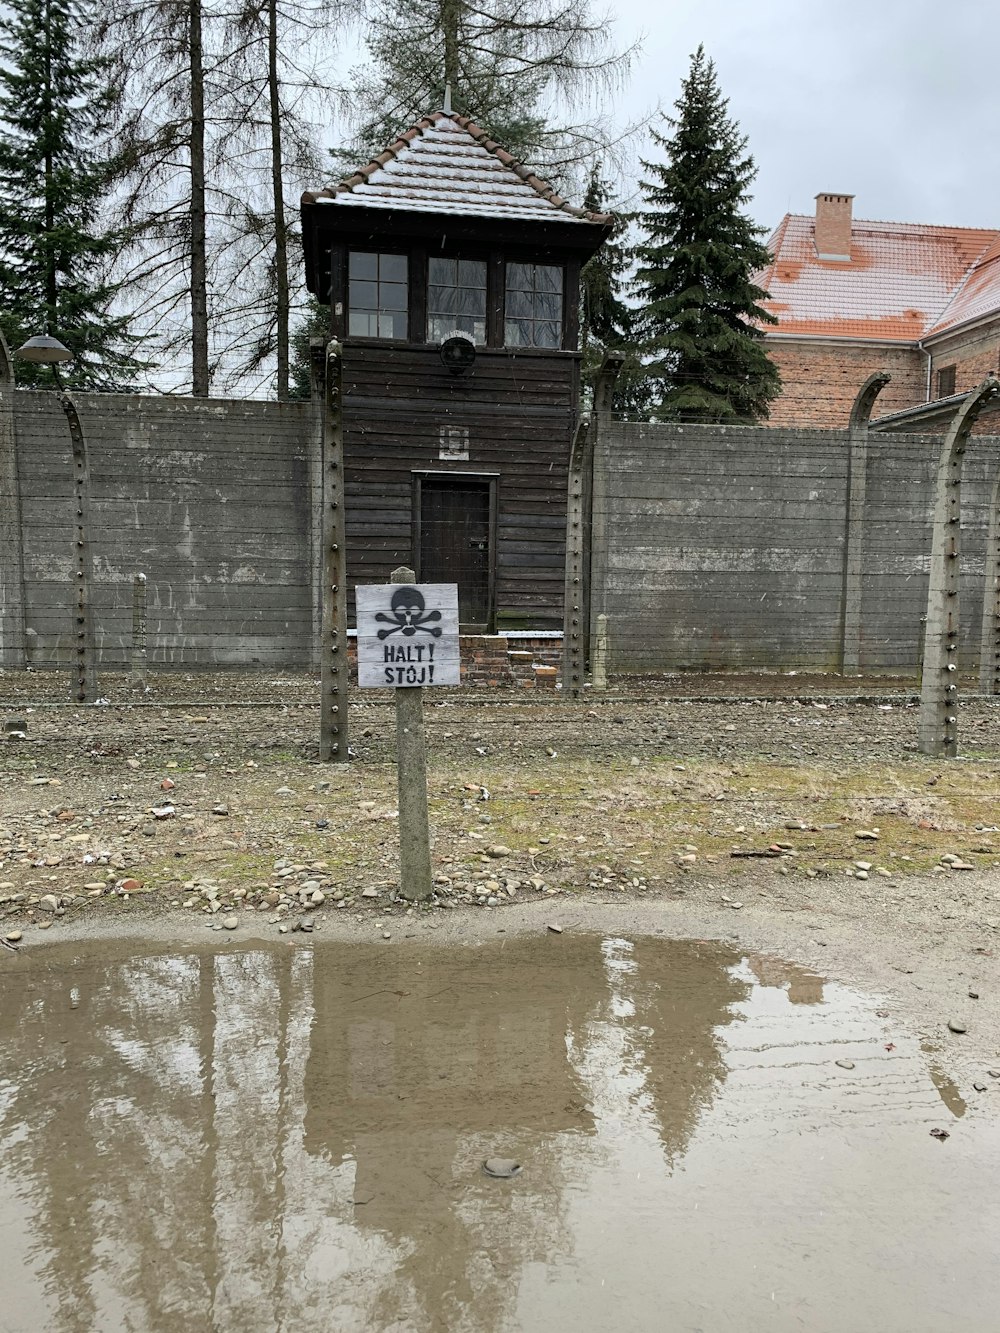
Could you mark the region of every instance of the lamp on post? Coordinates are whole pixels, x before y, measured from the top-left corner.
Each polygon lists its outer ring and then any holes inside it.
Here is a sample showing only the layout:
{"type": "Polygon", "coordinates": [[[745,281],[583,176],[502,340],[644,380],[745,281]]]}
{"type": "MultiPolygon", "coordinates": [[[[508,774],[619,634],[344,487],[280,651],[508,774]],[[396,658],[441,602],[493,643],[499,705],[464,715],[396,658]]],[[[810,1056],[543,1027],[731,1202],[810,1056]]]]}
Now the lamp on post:
{"type": "Polygon", "coordinates": [[[29,363],[50,365],[69,427],[72,447],[74,491],[76,568],[75,573],[74,659],[73,697],[77,703],[94,702],[98,696],[95,640],[90,596],[89,513],[90,487],[86,445],[78,412],[70,395],[63,391],[57,365],[73,359],[73,353],[54,337],[47,334],[32,337],[15,352],[15,357],[29,363]]]}

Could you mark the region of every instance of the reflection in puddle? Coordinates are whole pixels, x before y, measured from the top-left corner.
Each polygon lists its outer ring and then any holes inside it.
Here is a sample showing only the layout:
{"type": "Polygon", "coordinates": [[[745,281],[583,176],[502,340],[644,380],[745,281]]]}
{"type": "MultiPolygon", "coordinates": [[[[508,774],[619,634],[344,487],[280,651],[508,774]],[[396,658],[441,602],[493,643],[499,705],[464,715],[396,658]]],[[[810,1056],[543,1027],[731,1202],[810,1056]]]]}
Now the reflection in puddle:
{"type": "Polygon", "coordinates": [[[876,1013],[879,1001],[777,960],[696,942],[550,937],[463,949],[345,945],[133,956],[108,945],[53,947],[9,960],[0,971],[0,1326],[6,1332],[121,1330],[463,1330],[768,1329],[986,1330],[995,1316],[1000,1173],[996,1127],[970,1114],[944,1147],[928,1136],[946,1104],[966,1110],[957,1088],[929,1066],[917,1042],[876,1013]],[[514,1180],[490,1180],[480,1168],[487,1157],[515,1158],[524,1168],[514,1180]]]}
{"type": "Polygon", "coordinates": [[[935,1059],[938,1049],[934,1043],[924,1042],[920,1047],[927,1060],[928,1073],[943,1102],[955,1118],[962,1118],[966,1113],[968,1106],[957,1085],[940,1066],[935,1059]]]}

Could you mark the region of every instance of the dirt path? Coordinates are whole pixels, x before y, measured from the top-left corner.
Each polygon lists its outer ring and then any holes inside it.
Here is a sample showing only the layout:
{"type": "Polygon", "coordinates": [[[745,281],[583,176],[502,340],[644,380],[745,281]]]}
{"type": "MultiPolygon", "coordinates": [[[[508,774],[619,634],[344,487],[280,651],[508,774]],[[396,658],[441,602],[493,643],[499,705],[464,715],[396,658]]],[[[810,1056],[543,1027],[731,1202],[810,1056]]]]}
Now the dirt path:
{"type": "MultiPolygon", "coordinates": [[[[0,931],[18,949],[83,933],[202,938],[235,922],[233,939],[306,933],[397,940],[413,932],[451,940],[543,929],[550,920],[568,930],[634,930],[737,940],[892,993],[924,1031],[971,1071],[1000,1062],[1000,709],[991,701],[972,702],[961,711],[962,759],[943,764],[915,754],[916,710],[902,697],[882,706],[828,698],[709,703],[644,695],[573,704],[534,697],[441,692],[427,707],[436,893],[433,907],[414,909],[398,898],[392,710],[366,696],[351,711],[353,763],[349,769],[320,767],[314,760],[317,716],[306,681],[271,684],[286,703],[225,706],[234,682],[209,678],[184,684],[202,700],[82,709],[23,705],[2,715],[27,721],[27,739],[0,742],[0,931]],[[963,1037],[947,1032],[948,1018],[969,1026],[963,1037]]],[[[6,676],[3,692],[23,699],[32,678],[6,676]]]]}

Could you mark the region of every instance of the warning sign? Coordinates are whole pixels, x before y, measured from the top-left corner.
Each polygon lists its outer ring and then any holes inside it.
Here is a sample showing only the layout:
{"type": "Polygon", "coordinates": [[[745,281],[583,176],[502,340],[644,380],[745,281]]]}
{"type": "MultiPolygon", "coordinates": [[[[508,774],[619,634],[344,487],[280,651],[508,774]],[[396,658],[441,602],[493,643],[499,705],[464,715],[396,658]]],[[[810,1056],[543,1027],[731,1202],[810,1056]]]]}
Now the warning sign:
{"type": "Polygon", "coordinates": [[[458,589],[456,584],[399,585],[362,585],[356,588],[358,665],[359,685],[363,687],[423,687],[460,684],[458,589]]]}

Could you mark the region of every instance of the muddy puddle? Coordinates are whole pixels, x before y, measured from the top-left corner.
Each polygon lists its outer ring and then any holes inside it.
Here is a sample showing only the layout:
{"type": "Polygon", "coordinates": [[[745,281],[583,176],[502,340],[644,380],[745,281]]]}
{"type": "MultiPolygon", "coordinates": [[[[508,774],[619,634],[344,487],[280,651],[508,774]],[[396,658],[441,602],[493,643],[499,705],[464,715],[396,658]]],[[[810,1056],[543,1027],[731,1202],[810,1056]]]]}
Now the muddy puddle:
{"type": "Polygon", "coordinates": [[[1000,1320],[1000,1087],[975,1095],[893,1018],[889,1004],[776,960],[704,943],[554,935],[476,946],[358,945],[137,952],[103,942],[0,956],[0,1326],[4,1333],[331,1330],[468,1333],[633,1330],[843,1333],[988,1333],[1000,1320]],[[512,1179],[489,1178],[481,1164],[495,1157],[521,1165],[512,1179]]]}

